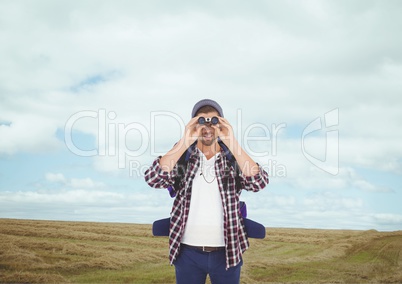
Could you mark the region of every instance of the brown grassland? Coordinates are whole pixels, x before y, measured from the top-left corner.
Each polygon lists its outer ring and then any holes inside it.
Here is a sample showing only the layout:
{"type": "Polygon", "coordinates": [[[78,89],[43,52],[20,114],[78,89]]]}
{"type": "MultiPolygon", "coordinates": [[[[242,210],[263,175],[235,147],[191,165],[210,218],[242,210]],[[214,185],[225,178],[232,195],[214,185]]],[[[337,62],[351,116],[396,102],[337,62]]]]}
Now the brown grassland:
{"type": "MultiPolygon", "coordinates": [[[[0,219],[0,283],[174,283],[174,268],[168,264],[168,239],[164,237],[152,237],[151,225],[111,223],[68,222],[0,219]]],[[[242,270],[241,283],[402,283],[402,231],[391,232],[305,229],[287,229],[267,228],[267,235],[264,240],[250,239],[251,248],[244,254],[244,264],[242,270]]]]}

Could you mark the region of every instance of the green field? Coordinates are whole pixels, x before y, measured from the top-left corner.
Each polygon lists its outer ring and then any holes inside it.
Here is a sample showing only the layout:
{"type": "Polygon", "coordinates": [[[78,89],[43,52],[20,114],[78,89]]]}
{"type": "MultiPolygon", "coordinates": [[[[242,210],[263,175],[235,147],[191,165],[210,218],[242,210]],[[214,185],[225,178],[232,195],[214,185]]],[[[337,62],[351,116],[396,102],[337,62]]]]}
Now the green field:
{"type": "MultiPolygon", "coordinates": [[[[0,219],[0,283],[175,283],[174,267],[170,266],[168,260],[168,239],[164,237],[152,237],[150,225],[107,223],[40,221],[26,220],[0,219]]],[[[295,229],[267,228],[267,235],[264,240],[250,239],[251,248],[244,254],[241,282],[248,283],[402,283],[402,231],[392,232],[335,230],[295,229]]]]}

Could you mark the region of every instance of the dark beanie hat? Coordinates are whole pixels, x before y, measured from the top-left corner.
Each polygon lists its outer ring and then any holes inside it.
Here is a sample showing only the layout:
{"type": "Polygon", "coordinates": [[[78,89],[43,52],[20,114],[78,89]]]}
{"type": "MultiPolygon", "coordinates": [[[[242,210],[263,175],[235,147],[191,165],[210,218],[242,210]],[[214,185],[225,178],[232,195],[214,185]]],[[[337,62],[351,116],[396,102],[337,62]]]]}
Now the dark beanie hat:
{"type": "Polygon", "coordinates": [[[192,111],[192,117],[195,117],[198,110],[205,106],[210,106],[214,108],[218,113],[220,117],[224,117],[222,108],[221,107],[216,101],[209,99],[203,99],[195,104],[192,111]]]}

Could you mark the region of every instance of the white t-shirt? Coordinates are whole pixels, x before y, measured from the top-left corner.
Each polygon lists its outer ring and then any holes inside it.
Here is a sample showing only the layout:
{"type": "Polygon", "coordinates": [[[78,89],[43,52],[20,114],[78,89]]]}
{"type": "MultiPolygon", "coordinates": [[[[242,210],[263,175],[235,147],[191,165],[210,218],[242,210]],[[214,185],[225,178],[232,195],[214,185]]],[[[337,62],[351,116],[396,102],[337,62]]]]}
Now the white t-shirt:
{"type": "Polygon", "coordinates": [[[216,159],[220,158],[220,152],[209,160],[208,161],[203,153],[201,153],[201,163],[196,173],[193,181],[189,214],[184,233],[181,242],[189,245],[200,246],[224,246],[223,211],[223,207],[218,185],[215,170],[215,163],[216,159]]]}

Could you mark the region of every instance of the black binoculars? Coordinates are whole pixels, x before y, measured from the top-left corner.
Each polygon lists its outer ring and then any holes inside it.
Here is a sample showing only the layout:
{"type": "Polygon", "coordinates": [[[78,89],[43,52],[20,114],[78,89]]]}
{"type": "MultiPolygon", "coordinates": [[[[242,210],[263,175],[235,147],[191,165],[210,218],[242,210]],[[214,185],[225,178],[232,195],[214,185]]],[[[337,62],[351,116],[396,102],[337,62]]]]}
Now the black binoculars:
{"type": "Polygon", "coordinates": [[[198,123],[202,125],[206,123],[212,123],[210,124],[215,125],[219,123],[219,121],[218,117],[215,116],[211,118],[199,117],[198,122],[198,123]]]}

